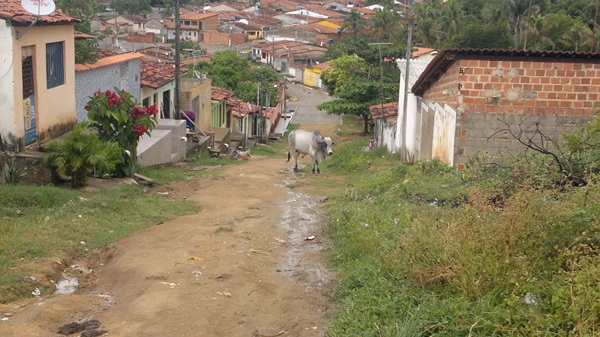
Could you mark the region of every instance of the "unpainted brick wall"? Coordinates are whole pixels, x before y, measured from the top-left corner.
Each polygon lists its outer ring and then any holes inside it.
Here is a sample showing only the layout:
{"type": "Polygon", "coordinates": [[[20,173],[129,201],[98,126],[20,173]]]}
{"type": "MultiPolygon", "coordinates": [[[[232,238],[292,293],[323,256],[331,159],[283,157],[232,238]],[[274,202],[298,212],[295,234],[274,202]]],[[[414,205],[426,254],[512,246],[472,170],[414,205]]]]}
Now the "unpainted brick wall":
{"type": "Polygon", "coordinates": [[[128,34],[127,42],[144,43],[149,43],[153,44],[156,42],[156,38],[155,33],[150,33],[140,34],[132,32],[128,34]]]}
{"type": "Polygon", "coordinates": [[[448,68],[423,96],[423,101],[450,105],[457,113],[455,140],[455,157],[454,162],[460,169],[473,155],[482,154],[490,158],[499,158],[524,149],[508,131],[501,131],[508,128],[516,134],[524,130],[523,136],[528,138],[537,128],[546,135],[556,140],[561,138],[562,133],[575,131],[579,126],[592,119],[593,114],[600,108],[600,63],[587,63],[565,59],[559,60],[524,59],[520,60],[482,60],[472,59],[453,62],[448,68]]]}
{"type": "Polygon", "coordinates": [[[203,33],[204,38],[203,43],[206,45],[212,45],[210,44],[219,45],[223,45],[227,46],[229,43],[229,39],[231,39],[231,45],[237,45],[242,44],[248,42],[248,37],[247,33],[234,33],[230,34],[226,33],[222,33],[217,31],[207,31],[203,33]]]}

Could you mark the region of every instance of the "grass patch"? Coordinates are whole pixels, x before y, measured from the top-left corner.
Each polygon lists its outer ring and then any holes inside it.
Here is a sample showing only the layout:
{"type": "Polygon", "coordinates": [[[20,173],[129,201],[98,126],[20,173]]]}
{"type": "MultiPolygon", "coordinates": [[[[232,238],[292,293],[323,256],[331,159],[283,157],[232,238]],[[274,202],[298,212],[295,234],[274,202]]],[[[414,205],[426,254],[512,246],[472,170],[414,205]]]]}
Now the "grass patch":
{"type": "Polygon", "coordinates": [[[228,227],[222,226],[218,226],[220,227],[215,230],[215,233],[230,233],[234,231],[232,227],[226,226],[228,227]]]}
{"type": "Polygon", "coordinates": [[[339,145],[333,156],[324,162],[322,170],[329,173],[311,177],[311,184],[316,183],[320,192],[329,194],[329,201],[324,205],[327,216],[326,232],[335,243],[328,256],[332,267],[340,271],[341,279],[336,292],[337,309],[335,317],[327,329],[327,336],[539,336],[595,335],[600,328],[600,269],[600,185],[593,183],[585,187],[541,188],[527,179],[522,170],[476,167],[462,173],[437,161],[419,162],[407,167],[381,149],[364,151],[367,137],[358,136],[339,145]]]}
{"type": "MultiPolygon", "coordinates": [[[[91,193],[51,186],[6,186],[0,189],[0,199],[2,218],[0,222],[0,302],[4,303],[28,296],[35,287],[41,288],[43,294],[54,289],[52,284],[32,284],[28,281],[33,273],[42,272],[49,279],[56,279],[57,270],[50,266],[46,266],[40,270],[36,266],[42,261],[69,261],[83,257],[91,251],[105,247],[144,228],[166,221],[177,216],[191,214],[196,211],[196,207],[192,202],[170,200],[151,193],[145,193],[142,187],[123,184],[118,189],[91,193]]],[[[165,183],[160,177],[149,175],[160,183],[165,183]]],[[[166,177],[172,177],[177,175],[164,173],[166,177]]]]}

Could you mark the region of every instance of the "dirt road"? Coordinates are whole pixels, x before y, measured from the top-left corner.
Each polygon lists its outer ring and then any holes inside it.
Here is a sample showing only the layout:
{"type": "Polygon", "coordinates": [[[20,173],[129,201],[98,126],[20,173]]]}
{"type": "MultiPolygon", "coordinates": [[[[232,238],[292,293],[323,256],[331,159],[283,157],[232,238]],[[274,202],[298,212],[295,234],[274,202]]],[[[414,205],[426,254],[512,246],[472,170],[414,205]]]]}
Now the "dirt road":
{"type": "MultiPolygon", "coordinates": [[[[151,189],[148,193],[158,193],[177,202],[185,200],[197,203],[200,209],[198,213],[155,226],[119,242],[90,261],[81,261],[71,273],[80,273],[85,283],[73,294],[53,295],[0,306],[0,337],[58,336],[57,329],[68,323],[96,319],[108,336],[182,337],[187,336],[324,336],[329,295],[333,283],[323,261],[322,251],[327,243],[323,236],[319,212],[322,196],[289,188],[299,180],[310,180],[309,169],[299,173],[292,172],[292,163],[285,161],[286,154],[282,153],[280,158],[253,157],[243,164],[210,169],[209,177],[190,179],[170,186],[151,189]]],[[[328,136],[336,130],[337,124],[307,125],[302,128],[318,127],[328,136]]],[[[304,165],[310,165],[308,156],[299,162],[304,165]]]]}

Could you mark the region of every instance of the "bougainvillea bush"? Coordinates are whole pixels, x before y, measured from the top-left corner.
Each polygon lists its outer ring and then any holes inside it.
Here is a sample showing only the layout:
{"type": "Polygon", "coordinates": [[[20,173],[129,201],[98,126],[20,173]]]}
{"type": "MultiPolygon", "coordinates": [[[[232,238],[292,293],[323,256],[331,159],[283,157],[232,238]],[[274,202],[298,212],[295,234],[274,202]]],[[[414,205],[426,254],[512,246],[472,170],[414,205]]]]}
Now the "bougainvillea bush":
{"type": "Polygon", "coordinates": [[[109,90],[95,92],[88,103],[85,107],[88,112],[88,118],[92,127],[96,129],[101,140],[110,141],[116,141],[124,151],[123,162],[117,166],[116,173],[117,176],[132,176],[133,174],[137,153],[136,149],[140,138],[144,134],[149,135],[156,125],[157,119],[157,108],[155,104],[148,107],[139,106],[132,95],[124,90],[119,91],[116,87],[114,91],[109,90]]]}

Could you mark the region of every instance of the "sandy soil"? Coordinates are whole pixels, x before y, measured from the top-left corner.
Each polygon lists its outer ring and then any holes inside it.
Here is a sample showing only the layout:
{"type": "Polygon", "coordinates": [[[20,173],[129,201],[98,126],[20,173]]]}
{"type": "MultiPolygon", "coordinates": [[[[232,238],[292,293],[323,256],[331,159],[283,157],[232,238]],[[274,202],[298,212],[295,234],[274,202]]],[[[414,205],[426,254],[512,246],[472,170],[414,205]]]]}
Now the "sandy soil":
{"type": "MultiPolygon", "coordinates": [[[[56,294],[0,306],[0,337],[58,336],[57,329],[68,323],[96,319],[101,323],[100,330],[108,331],[104,336],[250,336],[324,336],[329,299],[334,282],[324,263],[323,250],[328,243],[323,236],[319,210],[325,199],[309,189],[300,190],[289,188],[299,180],[310,180],[309,157],[299,160],[301,172],[293,173],[292,162],[286,162],[286,153],[279,158],[254,157],[243,164],[214,168],[209,177],[191,179],[168,186],[152,188],[148,193],[158,193],[176,202],[187,200],[198,204],[200,212],[157,225],[120,241],[105,251],[64,271],[69,275],[80,274],[81,285],[74,294],[56,294]]],[[[318,125],[324,135],[331,135],[338,125],[318,125]]],[[[312,130],[315,125],[302,125],[303,129],[312,130]]],[[[81,336],[80,332],[70,336],[81,336]]]]}

